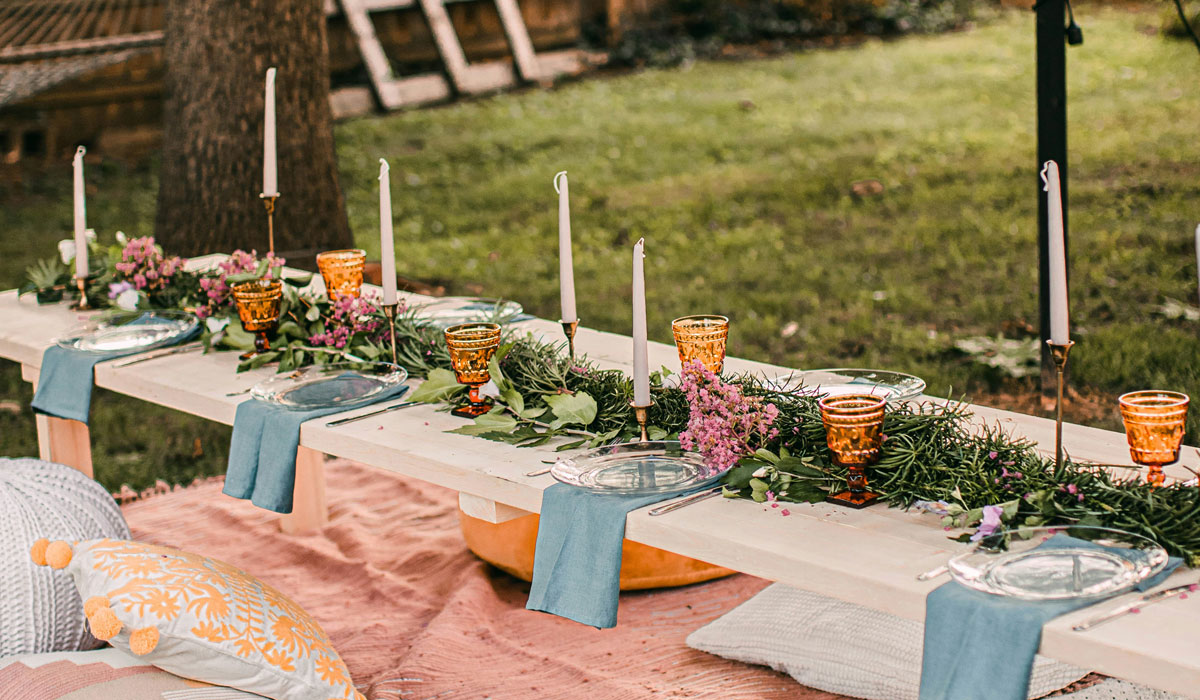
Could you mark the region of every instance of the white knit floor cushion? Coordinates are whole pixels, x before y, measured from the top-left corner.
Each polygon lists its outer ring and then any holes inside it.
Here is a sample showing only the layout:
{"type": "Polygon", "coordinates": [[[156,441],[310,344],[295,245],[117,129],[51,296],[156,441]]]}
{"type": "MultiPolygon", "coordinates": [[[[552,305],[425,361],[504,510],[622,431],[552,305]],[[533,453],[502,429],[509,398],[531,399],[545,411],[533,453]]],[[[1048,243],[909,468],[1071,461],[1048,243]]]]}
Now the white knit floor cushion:
{"type": "MultiPolygon", "coordinates": [[[[918,700],[923,641],[923,623],[776,583],[723,616],[692,633],[685,641],[693,648],[727,658],[753,664],[764,665],[792,676],[800,684],[828,692],[869,700],[918,700]]],[[[1065,687],[1085,676],[1089,671],[1038,656],[1030,683],[1029,698],[1037,698],[1065,687]]],[[[1111,697],[1166,700],[1171,696],[1144,695],[1085,695],[1085,691],[1067,696],[1075,700],[1099,700],[1111,697]]]]}
{"type": "Polygon", "coordinates": [[[118,505],[100,484],[73,468],[35,459],[0,459],[0,657],[19,654],[93,649],[101,645],[88,632],[81,599],[71,580],[31,561],[30,548],[37,539],[44,537],[69,541],[109,537],[127,539],[129,530],[118,505]]]}

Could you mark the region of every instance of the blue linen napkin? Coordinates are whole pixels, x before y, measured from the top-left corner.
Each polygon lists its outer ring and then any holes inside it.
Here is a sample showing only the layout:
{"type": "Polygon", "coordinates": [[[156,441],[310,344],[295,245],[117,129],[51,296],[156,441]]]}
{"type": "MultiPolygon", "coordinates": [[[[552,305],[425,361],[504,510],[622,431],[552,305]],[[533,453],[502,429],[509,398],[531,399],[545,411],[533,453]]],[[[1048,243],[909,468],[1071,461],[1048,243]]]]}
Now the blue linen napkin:
{"type": "MultiPolygon", "coordinates": [[[[43,354],[37,388],[31,406],[35,412],[88,423],[91,396],[94,382],[94,367],[97,363],[145,351],[140,349],[108,353],[92,353],[69,349],[55,344],[46,349],[43,354]]],[[[198,323],[188,335],[179,337],[177,343],[187,342],[200,333],[200,327],[198,323]]],[[[133,321],[130,325],[152,320],[152,316],[148,315],[133,321]]]]}
{"type": "Polygon", "coordinates": [[[610,628],[616,625],[619,594],[619,582],[626,517],[630,511],[682,494],[639,496],[622,496],[597,494],[586,489],[565,484],[554,484],[543,491],[531,589],[526,608],[550,613],[598,628],[610,628]]]}
{"type": "MultiPolygon", "coordinates": [[[[1029,681],[1045,623],[1059,616],[1101,601],[1024,601],[978,592],[951,580],[927,595],[922,671],[919,700],[1026,700],[1029,681]]],[[[1162,572],[1136,586],[1136,590],[1145,591],[1159,584],[1183,562],[1173,556],[1162,572]]],[[[1056,535],[1040,547],[1102,547],[1096,544],[1064,535],[1056,535]]]]}
{"type": "MultiPolygon", "coordinates": [[[[292,512],[297,452],[299,445],[301,424],[308,420],[348,410],[341,407],[307,410],[292,410],[282,406],[252,398],[239,404],[236,411],[223,493],[239,499],[249,499],[254,505],[280,513],[292,512]]],[[[316,392],[323,392],[331,396],[347,388],[331,381],[307,387],[292,394],[305,393],[304,400],[318,399],[316,392]]],[[[373,403],[396,398],[408,391],[408,386],[399,385],[390,391],[381,393],[373,403]]]]}

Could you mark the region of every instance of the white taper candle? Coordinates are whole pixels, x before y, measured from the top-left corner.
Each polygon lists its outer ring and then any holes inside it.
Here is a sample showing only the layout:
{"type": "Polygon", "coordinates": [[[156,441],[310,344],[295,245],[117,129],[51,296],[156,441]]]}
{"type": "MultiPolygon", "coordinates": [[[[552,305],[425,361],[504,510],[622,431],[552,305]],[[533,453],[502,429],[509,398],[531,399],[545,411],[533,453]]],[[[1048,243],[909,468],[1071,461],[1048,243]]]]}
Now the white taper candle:
{"type": "Polygon", "coordinates": [[[573,268],[572,245],[569,206],[569,189],[566,171],[561,171],[554,177],[554,186],[559,198],[558,204],[559,230],[560,299],[561,315],[560,320],[564,322],[574,322],[578,320],[576,308],[573,268]]]}
{"type": "Polygon", "coordinates": [[[264,134],[263,194],[269,197],[278,195],[276,151],[276,117],[275,92],[276,68],[272,67],[267,70],[265,83],[264,134]]]}
{"type": "Polygon", "coordinates": [[[74,226],[75,258],[75,276],[81,278],[86,278],[88,273],[88,250],[85,195],[84,166],[83,160],[86,150],[83,146],[78,146],[73,161],[74,226]]]}
{"type": "Polygon", "coordinates": [[[389,305],[396,303],[397,299],[397,283],[392,210],[391,203],[389,165],[385,159],[380,158],[379,189],[381,269],[383,292],[382,304],[389,305]]]}
{"type": "Polygon", "coordinates": [[[633,322],[632,326],[634,403],[641,406],[650,405],[650,392],[648,362],[648,345],[646,311],[644,268],[644,237],[636,243],[633,249],[633,269],[632,294],[633,322]]]}
{"type": "Polygon", "coordinates": [[[1063,208],[1059,170],[1056,162],[1051,160],[1045,163],[1041,174],[1047,194],[1047,211],[1049,235],[1049,283],[1050,305],[1050,341],[1058,345],[1064,345],[1070,342],[1068,305],[1067,269],[1063,215],[1063,208]]]}
{"type": "Polygon", "coordinates": [[[1198,304],[1200,304],[1200,226],[1198,224],[1195,232],[1196,246],[1198,285],[1198,304]]]}

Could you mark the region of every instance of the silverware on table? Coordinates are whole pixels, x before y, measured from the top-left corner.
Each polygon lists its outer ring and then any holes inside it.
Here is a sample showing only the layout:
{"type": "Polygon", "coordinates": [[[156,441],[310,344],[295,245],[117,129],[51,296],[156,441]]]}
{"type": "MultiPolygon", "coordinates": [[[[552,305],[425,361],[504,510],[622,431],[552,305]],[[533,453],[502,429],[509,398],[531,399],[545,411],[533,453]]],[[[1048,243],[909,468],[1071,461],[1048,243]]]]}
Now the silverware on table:
{"type": "Polygon", "coordinates": [[[162,357],[188,352],[198,349],[203,346],[199,343],[192,343],[148,352],[120,361],[113,363],[110,367],[117,368],[121,368],[162,357]]]}
{"type": "Polygon", "coordinates": [[[722,492],[723,487],[718,485],[662,506],[657,507],[649,511],[649,516],[659,516],[718,495],[722,492]]]}
{"type": "Polygon", "coordinates": [[[1145,594],[1130,603],[1123,604],[1105,613],[1074,626],[1072,629],[1077,632],[1085,631],[1128,614],[1140,612],[1142,608],[1155,603],[1196,591],[1200,585],[1193,583],[1173,587],[1145,594]]]}
{"type": "Polygon", "coordinates": [[[552,465],[551,467],[543,468],[524,473],[524,477],[534,477],[544,475],[550,473],[552,470],[552,466],[558,462],[555,460],[542,460],[542,463],[552,465]]]}
{"type": "Polygon", "coordinates": [[[238,391],[226,393],[225,396],[230,397],[238,396],[246,394],[252,391],[253,387],[251,387],[246,389],[238,391]]]}
{"type": "Polygon", "coordinates": [[[947,565],[942,565],[920,574],[915,578],[919,581],[924,581],[936,578],[948,573],[949,570],[947,565]]]}
{"type": "Polygon", "coordinates": [[[407,401],[363,414],[351,417],[343,418],[326,423],[326,427],[334,427],[350,423],[396,410],[413,406],[420,405],[422,402],[407,401]]]}

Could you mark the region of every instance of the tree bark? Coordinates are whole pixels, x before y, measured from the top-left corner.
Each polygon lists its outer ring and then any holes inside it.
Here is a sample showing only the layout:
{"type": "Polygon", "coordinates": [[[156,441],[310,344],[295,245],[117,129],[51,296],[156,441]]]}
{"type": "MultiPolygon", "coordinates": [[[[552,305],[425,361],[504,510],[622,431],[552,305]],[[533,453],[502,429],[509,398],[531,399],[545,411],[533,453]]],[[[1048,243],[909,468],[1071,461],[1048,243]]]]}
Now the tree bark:
{"type": "Polygon", "coordinates": [[[321,0],[168,0],[165,18],[166,95],[164,136],[155,238],[171,252],[186,255],[256,249],[261,254],[268,249],[267,218],[262,199],[264,81],[267,68],[276,67],[277,152],[279,191],[274,223],[275,250],[295,264],[312,268],[314,255],[321,250],[351,247],[352,241],[334,155],[325,18],[321,0]]]}

